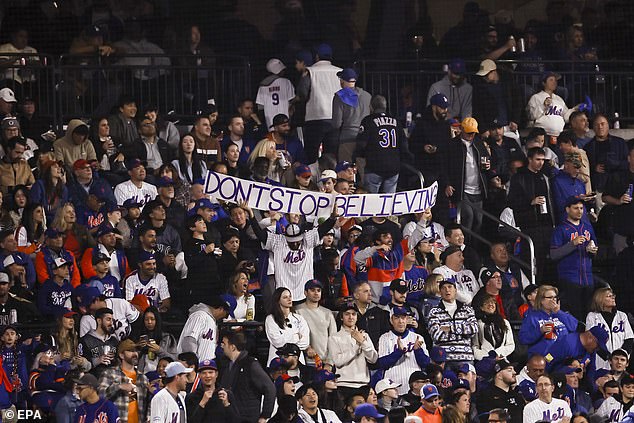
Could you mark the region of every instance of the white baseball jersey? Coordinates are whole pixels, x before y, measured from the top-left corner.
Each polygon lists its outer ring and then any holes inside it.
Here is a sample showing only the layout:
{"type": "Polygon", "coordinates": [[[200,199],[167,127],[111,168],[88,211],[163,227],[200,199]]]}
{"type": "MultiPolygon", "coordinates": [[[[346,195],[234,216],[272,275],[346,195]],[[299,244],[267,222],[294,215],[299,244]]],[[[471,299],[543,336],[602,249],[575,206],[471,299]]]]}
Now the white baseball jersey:
{"type": "Polygon", "coordinates": [[[131,273],[124,281],[125,291],[125,297],[129,302],[135,295],[140,294],[146,295],[151,304],[152,305],[158,308],[162,301],[170,297],[170,293],[168,287],[168,282],[164,275],[157,272],[153,278],[147,281],[141,281],[138,270],[131,273]]]}
{"type": "MultiPolygon", "coordinates": [[[[190,314],[181,333],[177,347],[179,353],[184,352],[183,348],[183,344],[186,337],[193,337],[197,342],[197,346],[194,352],[200,361],[208,359],[215,359],[215,355],[218,339],[218,331],[216,322],[212,315],[202,307],[190,314]]],[[[208,306],[202,305],[206,308],[208,306]]]]}
{"type": "Polygon", "coordinates": [[[432,273],[441,275],[447,280],[451,280],[455,282],[457,290],[457,294],[456,299],[461,302],[470,305],[473,298],[478,291],[482,286],[479,280],[475,276],[472,271],[465,268],[458,272],[456,272],[444,265],[433,270],[432,273]]]}
{"type": "MultiPolygon", "coordinates": [[[[606,345],[609,352],[611,352],[622,347],[625,340],[634,338],[634,333],[628,319],[626,314],[621,311],[617,311],[611,324],[609,325],[601,314],[597,312],[588,312],[586,319],[586,328],[589,329],[595,326],[600,326],[607,330],[609,336],[606,345]]],[[[596,359],[595,363],[596,369],[604,369],[609,370],[610,368],[609,362],[596,355],[596,359]]]]}
{"type": "Polygon", "coordinates": [[[270,85],[261,85],[258,90],[256,98],[256,104],[263,106],[267,127],[267,129],[271,127],[273,118],[278,114],[283,114],[289,117],[289,102],[295,95],[294,85],[287,78],[278,77],[271,82],[270,85]]]}
{"type": "Polygon", "coordinates": [[[559,399],[553,398],[550,405],[539,399],[535,399],[525,406],[523,412],[523,423],[534,423],[538,421],[546,421],[554,423],[561,422],[564,417],[572,418],[572,413],[570,407],[566,401],[559,399]]]}
{"type": "Polygon", "coordinates": [[[613,397],[613,396],[606,399],[601,405],[596,412],[597,415],[602,417],[606,423],[612,423],[621,422],[627,413],[623,411],[623,404],[613,397]]]}
{"type": "MultiPolygon", "coordinates": [[[[120,340],[126,338],[130,333],[131,329],[130,325],[138,319],[140,315],[139,311],[126,300],[119,298],[108,298],[104,301],[106,302],[106,307],[111,309],[113,312],[114,335],[120,340]]],[[[85,315],[81,318],[80,325],[80,337],[97,328],[96,321],[93,315],[85,315]]]]}
{"type": "Polygon", "coordinates": [[[305,232],[303,242],[298,250],[291,250],[288,246],[285,235],[268,233],[267,243],[265,249],[272,251],[275,271],[276,288],[285,287],[291,291],[293,302],[305,299],[304,286],[307,281],[314,278],[313,262],[314,248],[318,246],[320,242],[317,227],[305,232]]]}
{"type": "Polygon", "coordinates": [[[179,392],[178,396],[182,406],[182,410],[170,392],[163,388],[152,398],[151,405],[151,410],[150,423],[178,423],[186,420],[185,391],[179,392]],[[181,411],[185,417],[181,420],[180,415],[181,411]]]}
{"type": "MultiPolygon", "coordinates": [[[[402,385],[398,389],[399,396],[408,392],[409,388],[408,384],[411,373],[421,369],[416,359],[413,346],[418,338],[422,343],[421,348],[428,357],[428,354],[423,337],[410,329],[406,336],[401,339],[401,345],[408,348],[407,350],[394,366],[384,372],[384,377],[402,385]]],[[[398,348],[398,336],[391,330],[382,335],[379,339],[379,345],[378,354],[379,358],[389,355],[398,348]]]]}
{"type": "Polygon", "coordinates": [[[144,205],[155,198],[158,194],[155,186],[146,182],[142,182],[141,188],[139,188],[130,181],[119,183],[115,188],[114,195],[118,205],[123,205],[124,202],[129,199],[135,199],[141,206],[139,207],[143,210],[144,205]]]}

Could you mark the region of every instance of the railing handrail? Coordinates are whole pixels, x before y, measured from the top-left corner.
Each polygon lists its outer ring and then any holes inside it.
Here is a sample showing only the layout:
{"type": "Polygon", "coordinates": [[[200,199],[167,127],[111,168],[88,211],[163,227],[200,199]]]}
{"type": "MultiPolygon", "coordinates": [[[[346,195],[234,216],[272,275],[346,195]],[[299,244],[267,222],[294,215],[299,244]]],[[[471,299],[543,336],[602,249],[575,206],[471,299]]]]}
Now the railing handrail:
{"type": "MultiPolygon", "coordinates": [[[[535,252],[533,240],[530,237],[511,225],[501,220],[496,216],[475,205],[471,206],[484,216],[504,227],[517,236],[526,240],[529,244],[530,260],[530,265],[522,260],[517,258],[512,255],[508,256],[511,260],[530,270],[531,276],[531,283],[536,285],[536,273],[535,252]]],[[[468,228],[462,227],[463,231],[464,231],[475,237],[480,241],[485,243],[489,246],[493,244],[490,241],[468,228]]],[[[457,214],[457,223],[460,224],[460,211],[458,207],[457,214]]]]}

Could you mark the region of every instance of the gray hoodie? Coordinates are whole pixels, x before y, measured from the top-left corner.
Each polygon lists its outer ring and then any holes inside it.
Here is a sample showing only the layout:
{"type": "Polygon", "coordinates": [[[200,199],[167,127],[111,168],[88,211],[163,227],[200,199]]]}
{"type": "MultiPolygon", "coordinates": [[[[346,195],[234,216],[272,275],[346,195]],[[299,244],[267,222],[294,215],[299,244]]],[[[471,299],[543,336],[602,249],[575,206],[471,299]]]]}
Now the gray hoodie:
{"type": "Polygon", "coordinates": [[[453,85],[449,79],[448,74],[442,79],[432,84],[429,90],[426,104],[429,105],[431,97],[438,93],[444,94],[447,98],[449,103],[448,110],[448,118],[460,117],[462,119],[472,116],[472,85],[465,81],[460,86],[453,85]]]}

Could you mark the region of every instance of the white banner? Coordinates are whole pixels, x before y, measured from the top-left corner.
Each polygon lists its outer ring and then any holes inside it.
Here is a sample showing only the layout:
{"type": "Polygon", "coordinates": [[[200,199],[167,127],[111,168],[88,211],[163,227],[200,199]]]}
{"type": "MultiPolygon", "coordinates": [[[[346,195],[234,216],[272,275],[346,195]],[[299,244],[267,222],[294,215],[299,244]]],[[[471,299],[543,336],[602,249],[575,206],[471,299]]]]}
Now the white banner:
{"type": "Polygon", "coordinates": [[[330,215],[334,204],[336,204],[339,216],[352,217],[390,216],[421,212],[435,204],[438,188],[437,182],[426,188],[403,192],[379,194],[339,195],[308,191],[270,185],[265,183],[256,182],[208,171],[206,182],[205,193],[215,199],[235,203],[247,201],[250,207],[255,209],[285,213],[297,213],[310,217],[326,217],[330,215]]]}

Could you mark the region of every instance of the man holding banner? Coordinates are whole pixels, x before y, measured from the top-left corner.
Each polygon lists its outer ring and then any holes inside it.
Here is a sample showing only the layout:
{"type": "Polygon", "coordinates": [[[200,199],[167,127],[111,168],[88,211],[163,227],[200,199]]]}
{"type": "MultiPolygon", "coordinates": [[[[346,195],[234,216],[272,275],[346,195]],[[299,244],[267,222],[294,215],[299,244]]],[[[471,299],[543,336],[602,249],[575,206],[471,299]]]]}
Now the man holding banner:
{"type": "Polygon", "coordinates": [[[255,218],[253,211],[246,201],[239,204],[248,214],[251,226],[260,241],[265,245],[265,249],[269,251],[273,258],[275,273],[275,286],[266,285],[263,289],[263,296],[270,298],[275,288],[285,287],[291,290],[293,301],[300,301],[305,299],[304,284],[314,278],[314,248],[320,244],[321,238],[331,230],[334,226],[337,215],[335,206],[331,216],[317,227],[304,232],[298,224],[287,225],[285,234],[275,234],[263,230],[255,218]]]}

